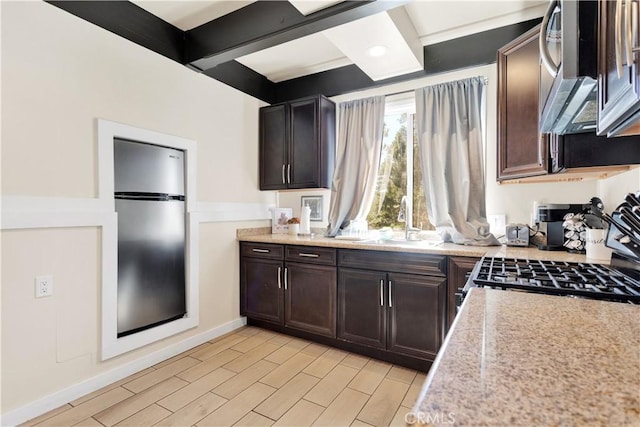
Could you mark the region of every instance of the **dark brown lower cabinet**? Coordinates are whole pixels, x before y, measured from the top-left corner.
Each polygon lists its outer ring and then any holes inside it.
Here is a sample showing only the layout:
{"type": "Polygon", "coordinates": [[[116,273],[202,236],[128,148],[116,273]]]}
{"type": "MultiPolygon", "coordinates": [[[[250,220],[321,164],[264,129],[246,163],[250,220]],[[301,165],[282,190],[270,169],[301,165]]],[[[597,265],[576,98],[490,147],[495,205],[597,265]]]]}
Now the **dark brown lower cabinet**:
{"type": "Polygon", "coordinates": [[[338,338],[348,341],[382,349],[386,348],[386,309],[384,305],[384,290],[386,286],[386,273],[356,269],[340,268],[338,283],[338,338]]]}
{"type": "Polygon", "coordinates": [[[419,357],[435,357],[442,343],[445,314],[446,278],[394,273],[388,273],[388,314],[387,349],[393,352],[419,357]]]}
{"type": "Polygon", "coordinates": [[[479,258],[467,257],[450,257],[449,262],[448,281],[449,279],[448,304],[447,331],[451,326],[456,314],[456,298],[455,293],[457,293],[459,288],[463,288],[467,280],[467,276],[473,269],[479,258]]]}
{"type": "Polygon", "coordinates": [[[337,280],[336,267],[303,264],[299,263],[286,263],[285,269],[287,276],[287,288],[285,292],[285,326],[295,328],[322,335],[336,337],[336,292],[337,280]]]}
{"type": "MultiPolygon", "coordinates": [[[[315,254],[312,249],[301,255],[308,256],[319,255],[308,264],[299,262],[289,262],[285,260],[289,257],[295,258],[301,254],[285,252],[284,247],[280,245],[249,243],[241,243],[241,296],[240,313],[249,318],[265,321],[316,334],[336,338],[336,313],[337,275],[335,265],[318,265],[313,263],[333,262],[324,258],[332,250],[320,249],[315,254]]],[[[335,254],[332,261],[335,263],[335,254]]]]}
{"type": "Polygon", "coordinates": [[[423,371],[428,370],[442,343],[446,329],[447,313],[447,257],[438,255],[326,248],[290,245],[242,242],[240,246],[241,260],[240,288],[241,314],[248,317],[248,323],[344,349],[423,371]]]}
{"type": "Polygon", "coordinates": [[[284,323],[284,311],[283,290],[281,285],[282,261],[256,258],[242,257],[241,266],[241,314],[245,316],[278,323],[284,323]]]}
{"type": "MultiPolygon", "coordinates": [[[[338,275],[338,339],[385,350],[394,353],[431,360],[435,358],[444,337],[447,280],[445,274],[434,276],[340,267],[338,275]]],[[[353,253],[340,259],[350,263],[366,262],[367,254],[353,253]]],[[[397,270],[412,270],[411,264],[397,264],[397,270]]],[[[419,263],[414,267],[422,269],[428,263],[419,263]]],[[[438,265],[441,260],[436,258],[434,265],[438,265]]],[[[375,268],[376,263],[371,263],[371,268],[375,268]]]]}

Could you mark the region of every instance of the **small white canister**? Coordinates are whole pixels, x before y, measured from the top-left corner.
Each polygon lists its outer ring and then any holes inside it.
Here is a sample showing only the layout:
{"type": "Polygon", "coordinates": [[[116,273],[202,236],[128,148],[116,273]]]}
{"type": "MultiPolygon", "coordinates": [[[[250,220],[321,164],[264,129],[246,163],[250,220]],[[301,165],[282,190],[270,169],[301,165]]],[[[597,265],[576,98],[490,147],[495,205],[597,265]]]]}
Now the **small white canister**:
{"type": "Polygon", "coordinates": [[[288,234],[293,235],[298,235],[299,233],[299,228],[300,224],[295,223],[293,224],[288,224],[288,234]]]}
{"type": "Polygon", "coordinates": [[[590,259],[605,261],[610,261],[612,250],[605,245],[607,234],[607,229],[594,229],[588,228],[586,231],[586,257],[590,259]]]}

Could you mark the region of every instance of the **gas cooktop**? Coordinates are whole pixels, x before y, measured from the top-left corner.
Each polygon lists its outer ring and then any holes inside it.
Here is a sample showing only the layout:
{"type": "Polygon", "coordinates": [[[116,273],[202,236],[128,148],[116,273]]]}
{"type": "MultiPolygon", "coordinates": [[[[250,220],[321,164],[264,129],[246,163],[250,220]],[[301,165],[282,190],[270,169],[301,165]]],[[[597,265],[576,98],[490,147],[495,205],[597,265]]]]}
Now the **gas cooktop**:
{"type": "Polygon", "coordinates": [[[549,294],[562,295],[640,304],[640,281],[618,270],[599,264],[501,258],[497,257],[483,257],[473,270],[470,281],[475,286],[519,290],[549,294]]]}

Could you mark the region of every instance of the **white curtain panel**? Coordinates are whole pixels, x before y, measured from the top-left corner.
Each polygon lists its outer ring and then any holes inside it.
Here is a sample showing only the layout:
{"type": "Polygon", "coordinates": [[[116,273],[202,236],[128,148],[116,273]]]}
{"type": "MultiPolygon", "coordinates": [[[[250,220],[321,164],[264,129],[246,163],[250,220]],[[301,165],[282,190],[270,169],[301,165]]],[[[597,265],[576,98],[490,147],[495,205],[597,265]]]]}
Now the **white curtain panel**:
{"type": "Polygon", "coordinates": [[[348,225],[350,220],[356,220],[365,219],[371,207],[374,197],[381,152],[383,135],[385,96],[380,96],[346,102],[339,104],[338,135],[338,146],[337,163],[332,182],[329,216],[328,233],[331,237],[337,235],[341,227],[348,225]]]}
{"type": "Polygon", "coordinates": [[[483,143],[485,124],[485,84],[483,76],[430,86],[416,90],[416,123],[420,156],[428,214],[438,233],[444,241],[472,245],[499,245],[498,240],[489,231],[489,225],[486,219],[485,196],[485,183],[483,159],[483,143]]]}

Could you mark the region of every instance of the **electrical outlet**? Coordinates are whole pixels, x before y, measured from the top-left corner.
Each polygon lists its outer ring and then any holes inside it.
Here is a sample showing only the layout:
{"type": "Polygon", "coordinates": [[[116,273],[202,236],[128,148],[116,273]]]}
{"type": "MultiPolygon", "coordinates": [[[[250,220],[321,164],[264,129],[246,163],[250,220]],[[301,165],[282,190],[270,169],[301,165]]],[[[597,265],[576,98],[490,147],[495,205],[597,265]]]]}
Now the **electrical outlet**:
{"type": "Polygon", "coordinates": [[[53,295],[53,276],[36,276],[35,281],[35,297],[39,298],[53,295]]]}

